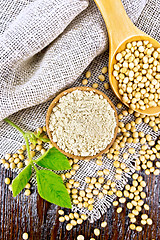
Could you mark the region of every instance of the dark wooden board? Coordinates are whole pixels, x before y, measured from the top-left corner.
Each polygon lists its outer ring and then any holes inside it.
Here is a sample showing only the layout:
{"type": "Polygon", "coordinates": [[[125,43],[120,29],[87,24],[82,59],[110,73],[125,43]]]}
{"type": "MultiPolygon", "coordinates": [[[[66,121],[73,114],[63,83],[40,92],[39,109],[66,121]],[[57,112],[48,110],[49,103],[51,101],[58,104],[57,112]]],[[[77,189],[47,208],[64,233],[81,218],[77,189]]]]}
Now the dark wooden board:
{"type": "Polygon", "coordinates": [[[153,219],[153,226],[145,226],[140,234],[129,229],[129,220],[127,216],[127,212],[126,207],[123,208],[123,212],[119,214],[116,213],[116,208],[112,207],[108,209],[106,214],[98,221],[92,224],[87,221],[79,227],[75,227],[70,233],[65,230],[65,224],[59,223],[57,211],[58,207],[45,201],[39,197],[35,188],[32,188],[32,196],[27,197],[22,193],[17,198],[13,198],[12,194],[9,190],[7,185],[3,182],[6,176],[12,178],[16,175],[2,168],[0,178],[1,185],[0,190],[0,209],[1,213],[0,218],[1,225],[0,226],[0,240],[17,240],[22,239],[22,234],[28,231],[30,240],[50,240],[61,239],[66,240],[71,239],[76,239],[79,234],[85,235],[85,240],[87,240],[94,236],[92,230],[96,227],[100,229],[100,224],[102,220],[106,220],[108,224],[106,228],[101,230],[101,235],[95,239],[103,240],[101,239],[110,240],[160,240],[160,189],[159,184],[160,176],[144,176],[147,183],[146,191],[147,195],[146,201],[150,206],[149,216],[153,219]]]}

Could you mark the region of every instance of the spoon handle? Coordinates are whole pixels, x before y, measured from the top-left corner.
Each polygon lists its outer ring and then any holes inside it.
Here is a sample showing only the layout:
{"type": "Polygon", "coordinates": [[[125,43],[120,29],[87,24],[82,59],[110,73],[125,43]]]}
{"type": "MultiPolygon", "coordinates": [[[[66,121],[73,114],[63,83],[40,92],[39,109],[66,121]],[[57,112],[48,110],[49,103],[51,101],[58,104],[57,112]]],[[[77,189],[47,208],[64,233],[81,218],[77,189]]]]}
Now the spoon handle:
{"type": "Polygon", "coordinates": [[[102,15],[106,24],[108,32],[110,43],[110,53],[112,57],[114,53],[118,46],[126,39],[132,36],[143,34],[142,33],[132,22],[127,15],[122,3],[121,0],[94,0],[102,15]]]}

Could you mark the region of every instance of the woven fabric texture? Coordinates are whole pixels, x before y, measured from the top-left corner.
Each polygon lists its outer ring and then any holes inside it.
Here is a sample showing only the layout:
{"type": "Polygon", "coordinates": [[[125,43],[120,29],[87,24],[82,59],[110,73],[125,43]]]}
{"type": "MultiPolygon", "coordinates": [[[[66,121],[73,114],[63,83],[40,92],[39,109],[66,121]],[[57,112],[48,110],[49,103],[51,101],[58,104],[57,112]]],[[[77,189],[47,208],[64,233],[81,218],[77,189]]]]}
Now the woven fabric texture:
{"type": "MultiPolygon", "coordinates": [[[[84,77],[83,73],[86,68],[91,70],[92,75],[87,86],[91,86],[96,81],[99,85],[98,89],[106,93],[115,105],[118,101],[111,89],[105,90],[102,82],[98,81],[98,76],[101,72],[102,67],[108,65],[108,40],[106,28],[104,22],[100,13],[93,1],[81,0],[46,0],[24,1],[20,0],[14,1],[1,1],[0,34],[0,121],[11,114],[10,119],[25,130],[34,130],[38,127],[44,125],[46,112],[51,100],[47,101],[60,91],[71,86],[81,86],[81,82],[84,77]]],[[[160,4],[159,0],[123,0],[124,6],[129,16],[132,20],[139,28],[158,40],[160,40],[160,4]]],[[[13,153],[22,146],[23,140],[20,134],[14,129],[1,121],[0,143],[1,157],[8,152],[13,153]]],[[[76,173],[74,179],[80,182],[80,189],[85,188],[84,178],[87,176],[96,176],[96,172],[102,168],[95,164],[94,159],[89,162],[79,161],[80,168],[76,173]]],[[[99,219],[101,215],[106,211],[106,207],[109,207],[115,196],[106,196],[101,200],[96,199],[93,211],[89,212],[85,209],[79,209],[74,205],[74,210],[87,213],[92,221],[99,219]]],[[[107,168],[111,171],[108,179],[115,180],[114,177],[115,170],[112,165],[112,161],[103,155],[103,168],[107,168]]],[[[160,132],[154,132],[147,124],[141,123],[136,130],[151,134],[155,140],[160,132]]],[[[125,161],[127,165],[131,170],[130,175],[134,170],[134,160],[138,155],[140,144],[134,144],[136,151],[135,155],[130,157],[125,161]]],[[[128,180],[129,174],[124,174],[121,180],[117,182],[117,188],[122,189],[128,180]]],[[[124,161],[122,154],[133,144],[127,144],[127,146],[120,151],[120,161],[124,161]]],[[[123,119],[125,123],[133,120],[134,116],[130,115],[123,119]]],[[[106,75],[106,80],[108,83],[108,75],[106,75]]]]}
{"type": "MultiPolygon", "coordinates": [[[[22,109],[36,105],[45,101],[52,97],[57,91],[61,90],[68,85],[74,82],[77,78],[96,56],[100,54],[104,50],[107,45],[107,36],[105,27],[101,15],[92,1],[89,6],[89,2],[85,0],[37,0],[27,4],[27,7],[25,3],[23,10],[21,1],[17,1],[15,8],[11,1],[5,1],[2,5],[2,13],[1,20],[2,24],[0,42],[0,103],[0,120],[22,109]],[[7,25],[6,13],[7,9],[13,9],[9,12],[13,21],[7,25]],[[20,12],[16,17],[14,12],[17,7],[20,12]]],[[[143,8],[145,1],[140,1],[127,0],[124,5],[129,15],[134,21],[139,16],[140,12],[143,8]]]]}

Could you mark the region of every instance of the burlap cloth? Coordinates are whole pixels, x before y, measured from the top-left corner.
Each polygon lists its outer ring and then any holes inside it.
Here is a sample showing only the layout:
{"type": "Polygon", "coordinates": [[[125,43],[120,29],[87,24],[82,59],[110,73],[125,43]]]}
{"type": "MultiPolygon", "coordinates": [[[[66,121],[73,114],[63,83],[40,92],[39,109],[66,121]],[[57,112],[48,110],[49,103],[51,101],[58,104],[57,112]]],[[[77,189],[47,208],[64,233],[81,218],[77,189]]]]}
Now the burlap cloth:
{"type": "MultiPolygon", "coordinates": [[[[96,81],[99,85],[98,89],[106,93],[115,105],[118,101],[111,89],[105,90],[102,82],[98,81],[98,76],[101,72],[102,67],[108,65],[108,40],[106,28],[104,22],[100,13],[93,1],[81,0],[19,0],[15,1],[5,0],[1,0],[0,3],[0,105],[0,120],[8,117],[25,130],[35,130],[36,128],[45,124],[45,119],[46,111],[54,95],[65,88],[81,85],[81,81],[84,77],[83,73],[86,68],[91,70],[92,75],[87,86],[91,86],[96,81]]],[[[123,0],[124,7],[132,21],[142,30],[158,40],[160,40],[160,0],[123,0]]],[[[20,147],[23,142],[22,136],[14,129],[5,123],[1,121],[0,142],[0,158],[7,152],[14,153],[20,147]]],[[[102,168],[95,164],[95,159],[89,162],[79,161],[80,167],[74,178],[81,183],[80,190],[85,187],[84,176],[96,176],[96,171],[102,168]]],[[[90,215],[91,222],[97,219],[106,211],[106,207],[109,207],[115,196],[107,196],[101,200],[96,199],[93,211],[89,212],[85,209],[77,209],[90,215]]],[[[110,168],[110,174],[107,179],[115,180],[114,175],[115,170],[112,164],[113,161],[104,156],[103,159],[103,168],[110,168]]],[[[160,131],[155,133],[147,124],[143,123],[137,126],[137,130],[152,134],[154,140],[160,135],[160,131]]],[[[131,170],[131,174],[134,170],[134,160],[138,155],[138,151],[140,144],[133,144],[137,151],[135,155],[130,156],[125,162],[131,170]]],[[[123,174],[122,180],[116,183],[119,188],[123,188],[127,181],[129,174],[123,174]]],[[[129,121],[135,117],[131,115],[124,118],[124,123],[129,121]]],[[[121,149],[120,154],[126,151],[132,144],[128,144],[125,148],[121,149]]],[[[120,155],[120,162],[125,160],[120,155]]],[[[106,75],[106,81],[108,81],[108,75],[106,75]]],[[[76,205],[73,210],[77,210],[76,205]]]]}

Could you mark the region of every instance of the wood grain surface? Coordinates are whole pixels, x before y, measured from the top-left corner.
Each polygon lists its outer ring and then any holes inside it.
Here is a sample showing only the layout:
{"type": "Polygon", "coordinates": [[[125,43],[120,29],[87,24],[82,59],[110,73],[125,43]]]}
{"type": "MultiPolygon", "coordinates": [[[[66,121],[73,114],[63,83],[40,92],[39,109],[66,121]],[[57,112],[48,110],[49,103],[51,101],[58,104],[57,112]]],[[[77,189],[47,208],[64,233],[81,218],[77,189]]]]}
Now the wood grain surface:
{"type": "MultiPolygon", "coordinates": [[[[123,212],[119,214],[116,213],[116,208],[113,206],[106,210],[106,214],[98,221],[91,224],[87,221],[86,221],[81,225],[68,232],[65,229],[65,224],[58,221],[57,206],[49,203],[40,198],[35,188],[31,187],[32,194],[28,197],[24,196],[24,192],[14,199],[8,187],[4,182],[5,177],[15,178],[15,174],[8,170],[1,168],[1,172],[0,179],[1,183],[0,194],[0,209],[1,213],[0,218],[1,225],[0,228],[0,240],[17,240],[22,239],[22,234],[26,231],[29,235],[29,239],[38,240],[50,240],[61,239],[66,240],[71,239],[76,240],[78,235],[81,234],[85,236],[85,240],[87,240],[94,236],[93,231],[95,227],[101,229],[101,235],[94,238],[100,240],[104,239],[109,240],[159,240],[160,238],[160,189],[159,184],[160,176],[154,176],[152,175],[144,177],[146,181],[147,185],[145,189],[147,194],[146,203],[150,204],[149,216],[153,221],[153,226],[144,226],[142,232],[138,233],[129,229],[129,220],[127,214],[126,203],[123,208],[123,212]],[[103,230],[100,226],[101,220],[106,220],[108,224],[106,228],[103,230]]],[[[65,210],[67,214],[69,210],[65,210]]]]}

